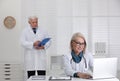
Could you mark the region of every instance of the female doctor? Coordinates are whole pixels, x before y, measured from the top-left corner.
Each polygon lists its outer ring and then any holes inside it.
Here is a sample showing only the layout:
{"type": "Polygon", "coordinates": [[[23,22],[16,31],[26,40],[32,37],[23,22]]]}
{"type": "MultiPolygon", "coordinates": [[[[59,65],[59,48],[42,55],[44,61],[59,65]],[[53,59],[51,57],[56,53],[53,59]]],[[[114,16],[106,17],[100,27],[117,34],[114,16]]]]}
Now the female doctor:
{"type": "Polygon", "coordinates": [[[92,72],[93,64],[93,58],[91,54],[86,52],[85,49],[86,51],[86,41],[84,37],[81,33],[76,33],[72,36],[71,43],[70,41],[71,52],[63,57],[64,59],[64,68],[66,75],[75,77],[87,79],[92,78],[92,76],[90,74],[90,69],[92,72]]]}
{"type": "Polygon", "coordinates": [[[46,69],[46,50],[49,46],[50,45],[50,41],[49,41],[43,46],[38,46],[39,43],[44,39],[49,37],[46,31],[45,32],[42,28],[38,27],[38,18],[35,16],[30,16],[28,20],[29,26],[24,29],[21,36],[21,43],[24,48],[25,68],[25,80],[31,76],[36,75],[45,75],[46,69]]]}

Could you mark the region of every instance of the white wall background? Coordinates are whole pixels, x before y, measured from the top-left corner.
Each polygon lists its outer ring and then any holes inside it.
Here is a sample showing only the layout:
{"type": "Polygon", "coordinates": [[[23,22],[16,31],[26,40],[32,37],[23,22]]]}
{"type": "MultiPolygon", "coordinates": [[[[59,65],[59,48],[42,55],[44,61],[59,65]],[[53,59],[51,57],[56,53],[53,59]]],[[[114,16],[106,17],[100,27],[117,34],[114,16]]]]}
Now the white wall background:
{"type": "MultiPolygon", "coordinates": [[[[19,43],[19,39],[20,35],[22,29],[28,25],[27,20],[28,16],[35,15],[39,17],[39,26],[45,28],[49,33],[52,37],[52,44],[50,48],[49,48],[47,52],[48,58],[48,67],[50,63],[49,61],[51,55],[57,55],[66,54],[69,50],[69,42],[71,37],[74,32],[82,32],[85,36],[87,40],[88,44],[88,50],[92,52],[93,53],[95,52],[94,45],[97,42],[105,42],[106,44],[106,57],[117,57],[120,59],[120,54],[119,56],[120,50],[120,40],[119,36],[120,32],[120,0],[21,0],[0,0],[0,51],[0,60],[3,61],[18,61],[23,62],[23,52],[19,43]],[[3,24],[3,19],[8,15],[12,16],[16,18],[16,27],[10,30],[5,28],[3,24]]],[[[120,61],[119,59],[118,62],[118,70],[120,67],[120,61]]]]}
{"type": "Polygon", "coordinates": [[[22,59],[23,57],[21,53],[21,48],[20,46],[19,39],[21,31],[21,0],[0,0],[0,61],[13,61],[22,62],[22,59]],[[4,25],[4,23],[3,23],[6,16],[13,16],[16,20],[16,26],[12,29],[7,29],[4,25]]]}

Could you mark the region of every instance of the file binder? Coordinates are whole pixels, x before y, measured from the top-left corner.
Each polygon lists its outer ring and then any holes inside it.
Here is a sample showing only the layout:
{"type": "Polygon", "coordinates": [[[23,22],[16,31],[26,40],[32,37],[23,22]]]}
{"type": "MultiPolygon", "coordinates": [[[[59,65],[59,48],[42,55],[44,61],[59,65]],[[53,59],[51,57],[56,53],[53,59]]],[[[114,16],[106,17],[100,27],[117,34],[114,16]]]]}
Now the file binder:
{"type": "Polygon", "coordinates": [[[52,38],[46,38],[42,40],[38,45],[39,46],[43,46],[52,38]]]}

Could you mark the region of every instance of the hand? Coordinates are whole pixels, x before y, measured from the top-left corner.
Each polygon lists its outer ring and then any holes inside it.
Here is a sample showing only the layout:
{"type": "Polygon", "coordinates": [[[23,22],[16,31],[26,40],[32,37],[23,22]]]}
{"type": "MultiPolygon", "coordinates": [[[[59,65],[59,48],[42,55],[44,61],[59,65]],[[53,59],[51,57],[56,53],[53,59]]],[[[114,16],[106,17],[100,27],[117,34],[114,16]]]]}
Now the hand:
{"type": "Polygon", "coordinates": [[[39,46],[37,45],[41,42],[39,41],[35,41],[33,45],[35,48],[39,46]]]}
{"type": "Polygon", "coordinates": [[[87,79],[92,78],[92,76],[88,74],[84,73],[82,73],[78,72],[77,75],[79,78],[87,79]]]}
{"type": "Polygon", "coordinates": [[[40,49],[44,49],[44,46],[39,46],[37,45],[41,42],[40,41],[36,41],[36,43],[35,41],[33,45],[35,49],[40,50],[40,49]]]}
{"type": "Polygon", "coordinates": [[[41,47],[37,46],[36,48],[37,50],[44,49],[44,46],[39,46],[41,47]]]}

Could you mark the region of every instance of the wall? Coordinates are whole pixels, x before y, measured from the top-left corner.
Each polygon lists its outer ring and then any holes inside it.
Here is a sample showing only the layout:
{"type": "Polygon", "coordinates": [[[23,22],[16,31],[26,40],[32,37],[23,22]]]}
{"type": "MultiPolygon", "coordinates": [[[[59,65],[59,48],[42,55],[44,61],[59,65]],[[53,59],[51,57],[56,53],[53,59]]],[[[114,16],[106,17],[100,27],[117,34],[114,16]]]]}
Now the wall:
{"type": "Polygon", "coordinates": [[[119,54],[120,50],[120,39],[118,38],[118,34],[120,34],[120,4],[119,6],[120,2],[119,0],[91,0],[91,17],[92,33],[92,43],[94,47],[95,42],[105,42],[106,44],[106,57],[118,57],[118,68],[120,71],[120,58],[119,54]]]}
{"type": "Polygon", "coordinates": [[[21,0],[0,0],[0,62],[3,61],[15,61],[22,62],[23,56],[21,53],[21,47],[19,41],[21,30],[21,0]],[[16,26],[12,29],[7,29],[4,25],[3,23],[4,19],[6,16],[13,16],[16,20],[16,26]]]}

